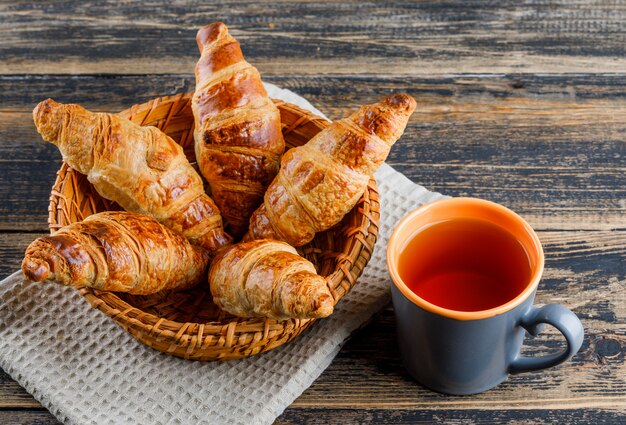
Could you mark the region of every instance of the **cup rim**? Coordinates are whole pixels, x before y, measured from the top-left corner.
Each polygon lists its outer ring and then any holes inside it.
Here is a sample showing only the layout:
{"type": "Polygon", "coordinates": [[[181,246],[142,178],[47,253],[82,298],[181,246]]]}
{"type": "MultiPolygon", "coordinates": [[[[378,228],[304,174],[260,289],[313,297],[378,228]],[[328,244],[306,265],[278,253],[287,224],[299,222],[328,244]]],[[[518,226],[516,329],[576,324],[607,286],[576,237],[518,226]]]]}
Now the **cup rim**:
{"type": "Polygon", "coordinates": [[[500,204],[482,199],[469,197],[452,197],[438,200],[419,206],[400,220],[394,229],[388,241],[386,252],[386,259],[387,267],[393,283],[400,292],[414,304],[425,310],[438,315],[458,320],[481,320],[508,312],[520,305],[534,293],[542,276],[545,262],[543,248],[538,236],[532,227],[518,214],[500,204]],[[396,266],[392,261],[392,253],[397,255],[396,239],[405,226],[418,216],[433,207],[446,203],[453,205],[464,204],[474,204],[478,206],[486,206],[506,215],[520,223],[528,233],[537,247],[537,264],[527,285],[516,297],[505,303],[491,309],[475,311],[460,311],[445,308],[429,302],[419,296],[409,289],[400,276],[396,266]]]}

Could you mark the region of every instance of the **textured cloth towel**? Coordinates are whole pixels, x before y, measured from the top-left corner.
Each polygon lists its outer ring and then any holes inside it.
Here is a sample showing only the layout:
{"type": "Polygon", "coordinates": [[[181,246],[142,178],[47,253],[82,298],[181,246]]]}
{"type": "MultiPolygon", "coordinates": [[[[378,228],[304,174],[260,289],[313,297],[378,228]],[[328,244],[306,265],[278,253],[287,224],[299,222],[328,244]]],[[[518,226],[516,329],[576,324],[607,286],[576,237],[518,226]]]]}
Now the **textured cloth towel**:
{"type": "MultiPolygon", "coordinates": [[[[374,254],[354,289],[340,301],[331,317],[321,320],[295,340],[272,351],[252,358],[225,362],[195,362],[167,356],[137,342],[105,315],[94,309],[73,288],[25,282],[20,271],[0,282],[0,366],[31,393],[62,422],[68,424],[271,424],[329,365],[346,339],[389,301],[389,280],[385,263],[385,250],[392,228],[408,211],[442,196],[413,183],[388,165],[384,165],[376,174],[381,200],[381,226],[374,254]]],[[[269,95],[298,105],[322,116],[309,102],[292,92],[267,84],[269,95]]]]}

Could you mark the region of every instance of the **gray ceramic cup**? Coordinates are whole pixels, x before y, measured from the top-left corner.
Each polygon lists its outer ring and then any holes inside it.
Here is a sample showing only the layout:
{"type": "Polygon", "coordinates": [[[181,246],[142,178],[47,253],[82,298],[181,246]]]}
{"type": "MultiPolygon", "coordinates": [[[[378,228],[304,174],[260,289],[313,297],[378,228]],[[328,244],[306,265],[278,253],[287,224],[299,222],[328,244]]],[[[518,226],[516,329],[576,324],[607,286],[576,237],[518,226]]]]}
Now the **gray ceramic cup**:
{"type": "Polygon", "coordinates": [[[433,390],[447,394],[464,395],[486,391],[507,379],[507,375],[549,368],[570,359],[581,348],[584,332],[580,320],[568,309],[560,305],[532,306],[544,266],[544,254],[538,237],[531,227],[517,214],[498,204],[474,198],[449,198],[425,205],[412,212],[400,221],[389,240],[387,252],[387,265],[393,282],[391,289],[397,327],[397,333],[402,360],[409,373],[421,384],[433,390]],[[532,271],[528,284],[515,298],[504,304],[488,310],[470,312],[450,310],[428,302],[411,291],[398,274],[398,257],[408,242],[424,227],[434,223],[455,218],[471,218],[489,221],[505,229],[522,243],[530,258],[532,271]],[[535,336],[542,330],[544,324],[551,324],[565,336],[566,348],[559,353],[538,357],[521,356],[520,352],[526,331],[535,336]]]}

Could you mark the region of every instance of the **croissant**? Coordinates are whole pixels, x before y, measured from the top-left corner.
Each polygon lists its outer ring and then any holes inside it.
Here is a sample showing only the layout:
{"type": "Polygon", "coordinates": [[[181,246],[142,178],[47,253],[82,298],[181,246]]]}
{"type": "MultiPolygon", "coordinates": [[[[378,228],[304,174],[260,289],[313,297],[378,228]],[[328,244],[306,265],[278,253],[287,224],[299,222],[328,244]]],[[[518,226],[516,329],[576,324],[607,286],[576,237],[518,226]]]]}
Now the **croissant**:
{"type": "Polygon", "coordinates": [[[298,255],[294,248],[283,242],[271,240],[257,240],[249,242],[236,244],[221,252],[212,262],[209,273],[209,282],[214,301],[223,310],[240,317],[267,317],[279,320],[291,318],[319,318],[328,316],[333,312],[334,302],[325,279],[317,274],[313,264],[298,255]]]}
{"type": "Polygon", "coordinates": [[[200,170],[210,185],[212,195],[226,221],[228,232],[237,238],[247,231],[249,218],[254,210],[262,203],[265,190],[278,171],[284,144],[280,121],[280,113],[265,91],[258,70],[244,60],[239,43],[230,35],[225,24],[219,22],[202,27],[196,37],[201,56],[195,68],[196,88],[192,100],[192,108],[195,119],[194,139],[196,156],[200,170]]]}
{"type": "Polygon", "coordinates": [[[22,271],[28,279],[39,282],[47,279],[62,284],[77,287],[89,287],[101,290],[125,292],[144,295],[167,289],[186,289],[205,279],[209,256],[208,252],[202,248],[191,244],[188,240],[167,228],[152,218],[142,214],[119,211],[101,213],[89,216],[82,221],[73,223],[58,230],[54,235],[38,238],[28,246],[22,264],[22,271]]]}
{"type": "Polygon", "coordinates": [[[416,105],[415,99],[406,94],[394,94],[376,104],[363,106],[349,117],[333,123],[319,133],[304,145],[287,151],[282,159],[280,171],[265,193],[264,202],[252,215],[248,232],[243,240],[267,238],[282,240],[294,246],[301,246],[311,241],[316,233],[328,229],[338,223],[356,204],[363,193],[371,176],[385,160],[391,147],[402,134],[416,105]]]}
{"type": "Polygon", "coordinates": [[[212,252],[231,242],[231,237],[224,233],[221,216],[217,207],[210,197],[205,194],[201,178],[188,162],[181,147],[168,136],[155,127],[142,127],[128,120],[112,114],[91,112],[78,105],[64,105],[48,99],[39,103],[33,112],[34,122],[43,139],[56,145],[70,167],[86,175],[99,194],[105,198],[115,201],[128,211],[140,212],[151,216],[170,228],[181,233],[192,241],[212,252]]]}

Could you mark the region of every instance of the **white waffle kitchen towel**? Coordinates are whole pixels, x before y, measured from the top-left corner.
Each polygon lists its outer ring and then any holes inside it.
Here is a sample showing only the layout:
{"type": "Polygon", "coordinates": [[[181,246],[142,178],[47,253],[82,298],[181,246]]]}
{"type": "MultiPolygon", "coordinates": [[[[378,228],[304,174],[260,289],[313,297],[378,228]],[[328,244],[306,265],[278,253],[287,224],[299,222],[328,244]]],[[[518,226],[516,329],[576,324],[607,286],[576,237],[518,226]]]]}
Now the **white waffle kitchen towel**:
{"type": "MultiPolygon", "coordinates": [[[[380,193],[381,226],[374,254],[355,287],[337,306],[333,315],[320,321],[292,342],[267,353],[246,359],[224,362],[203,362],[189,361],[165,355],[139,343],[107,317],[94,309],[73,288],[25,282],[20,271],[0,282],[0,366],[24,387],[62,422],[68,424],[246,424],[271,424],[329,365],[348,337],[389,301],[389,280],[385,263],[387,241],[395,225],[404,215],[418,206],[442,197],[415,184],[388,165],[383,165],[376,175],[380,193]]],[[[306,100],[292,92],[267,84],[269,95],[296,104],[317,114],[323,115],[306,100]]]]}

